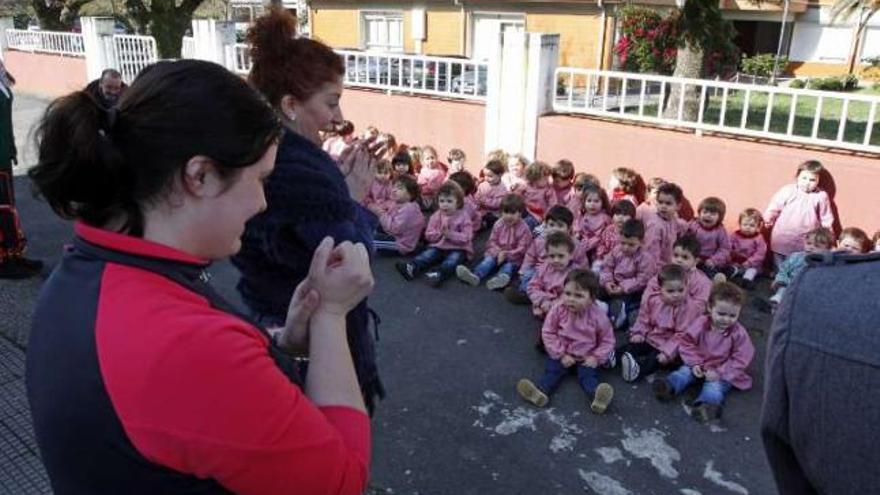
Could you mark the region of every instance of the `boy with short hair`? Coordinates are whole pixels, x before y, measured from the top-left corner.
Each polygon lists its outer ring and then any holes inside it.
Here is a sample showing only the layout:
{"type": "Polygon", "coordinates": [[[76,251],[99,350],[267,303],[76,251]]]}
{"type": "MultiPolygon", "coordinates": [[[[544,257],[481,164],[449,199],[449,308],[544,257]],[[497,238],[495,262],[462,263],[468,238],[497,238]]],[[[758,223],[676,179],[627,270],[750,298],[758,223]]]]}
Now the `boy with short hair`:
{"type": "Polygon", "coordinates": [[[650,279],[656,272],[656,263],[652,255],[643,248],[643,241],[645,232],[643,223],[639,220],[631,219],[624,223],[619,232],[619,241],[617,246],[603,259],[600,280],[604,294],[608,299],[610,311],[609,317],[616,328],[621,328],[626,320],[627,313],[637,309],[642,295],[650,279]]]}
{"type": "MultiPolygon", "coordinates": [[[[700,250],[700,242],[692,235],[686,234],[675,241],[673,249],[672,262],[685,270],[686,276],[686,291],[688,298],[693,300],[701,310],[705,309],[712,287],[712,281],[701,271],[697,268],[698,258],[700,250]]],[[[645,306],[648,298],[660,296],[660,283],[658,278],[654,277],[647,285],[640,305],[645,306]]]]}
{"type": "Polygon", "coordinates": [[[672,261],[673,245],[678,237],[686,230],[686,224],[677,216],[683,199],[683,193],[680,187],[673,183],[664,183],[658,187],[654,215],[648,215],[644,220],[646,224],[645,246],[648,251],[653,254],[658,263],[665,264],[672,261]]]}

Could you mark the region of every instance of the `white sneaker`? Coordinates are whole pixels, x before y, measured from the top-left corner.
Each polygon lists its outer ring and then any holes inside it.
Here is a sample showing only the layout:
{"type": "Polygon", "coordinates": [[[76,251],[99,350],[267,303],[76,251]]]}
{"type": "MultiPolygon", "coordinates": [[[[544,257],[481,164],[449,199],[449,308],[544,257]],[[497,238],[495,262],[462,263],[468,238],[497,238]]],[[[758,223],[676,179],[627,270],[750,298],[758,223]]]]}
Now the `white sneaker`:
{"type": "Polygon", "coordinates": [[[609,354],[608,358],[606,362],[603,366],[603,368],[609,369],[613,369],[617,364],[616,352],[613,349],[609,354]]]}
{"type": "Polygon", "coordinates": [[[492,290],[497,290],[505,288],[509,284],[510,280],[510,276],[505,273],[500,273],[487,281],[486,285],[487,289],[492,290]]]}
{"type": "Polygon", "coordinates": [[[636,360],[629,352],[624,352],[621,357],[621,375],[624,381],[629,382],[633,382],[639,377],[640,367],[636,360]]]}
{"type": "Polygon", "coordinates": [[[456,274],[459,279],[463,282],[468,284],[472,286],[478,286],[481,280],[468,268],[464,265],[460,265],[456,267],[456,274]]]}

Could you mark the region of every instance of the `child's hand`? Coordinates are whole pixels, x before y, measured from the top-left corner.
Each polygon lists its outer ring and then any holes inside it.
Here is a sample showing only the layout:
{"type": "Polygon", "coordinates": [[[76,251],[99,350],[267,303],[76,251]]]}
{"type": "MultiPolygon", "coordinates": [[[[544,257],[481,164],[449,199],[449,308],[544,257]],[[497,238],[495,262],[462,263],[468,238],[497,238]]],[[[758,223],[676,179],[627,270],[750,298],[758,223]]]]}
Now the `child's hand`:
{"type": "Polygon", "coordinates": [[[497,262],[498,264],[502,264],[506,261],[507,255],[506,251],[500,251],[497,256],[497,262]]]}
{"type": "Polygon", "coordinates": [[[704,373],[706,381],[717,381],[721,378],[718,372],[710,370],[706,370],[704,373]]]}
{"type": "Polygon", "coordinates": [[[631,335],[629,339],[631,343],[641,343],[645,342],[645,337],[642,335],[631,335]]]}
{"type": "Polygon", "coordinates": [[[691,370],[694,376],[698,378],[703,378],[704,376],[704,371],[700,365],[696,365],[691,368],[691,370]]]}
{"type": "Polygon", "coordinates": [[[563,355],[561,359],[561,363],[565,368],[569,368],[575,364],[577,362],[575,358],[570,355],[566,354],[564,355],[563,355]]]}
{"type": "Polygon", "coordinates": [[[669,363],[670,359],[667,355],[663,353],[659,353],[657,357],[659,363],[665,365],[669,363]]]}
{"type": "Polygon", "coordinates": [[[585,367],[592,368],[596,368],[598,365],[597,359],[594,357],[590,356],[586,358],[585,357],[583,364],[585,367]]]}

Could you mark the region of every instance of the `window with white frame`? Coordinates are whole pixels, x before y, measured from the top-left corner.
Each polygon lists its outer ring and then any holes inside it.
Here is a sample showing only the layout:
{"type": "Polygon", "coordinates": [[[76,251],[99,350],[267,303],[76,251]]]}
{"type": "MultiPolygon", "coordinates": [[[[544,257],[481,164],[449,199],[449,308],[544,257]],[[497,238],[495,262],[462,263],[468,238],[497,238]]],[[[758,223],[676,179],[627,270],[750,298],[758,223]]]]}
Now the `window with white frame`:
{"type": "Polygon", "coordinates": [[[363,47],[368,50],[394,52],[400,52],[404,51],[403,28],[403,19],[404,15],[402,11],[370,11],[361,13],[362,35],[361,33],[363,47]]]}

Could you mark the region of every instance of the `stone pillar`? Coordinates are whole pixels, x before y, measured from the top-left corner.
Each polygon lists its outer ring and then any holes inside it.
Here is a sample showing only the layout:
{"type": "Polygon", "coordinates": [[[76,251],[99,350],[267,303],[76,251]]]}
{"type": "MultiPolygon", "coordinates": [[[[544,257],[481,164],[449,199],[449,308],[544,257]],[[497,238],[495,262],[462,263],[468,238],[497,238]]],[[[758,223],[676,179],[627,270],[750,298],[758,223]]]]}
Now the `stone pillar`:
{"type": "Polygon", "coordinates": [[[556,94],[556,81],[555,72],[558,64],[560,36],[556,34],[530,33],[528,42],[528,61],[521,153],[534,160],[536,154],[538,122],[540,116],[552,111],[554,99],[556,94]]]}
{"type": "Polygon", "coordinates": [[[192,21],[192,25],[194,44],[194,51],[193,58],[203,60],[214,62],[226,66],[228,61],[226,55],[227,51],[226,47],[234,45],[236,41],[235,27],[234,22],[208,19],[198,19],[192,21]]]}
{"type": "Polygon", "coordinates": [[[115,22],[113,18],[107,17],[81,17],[81,26],[85,53],[87,73],[87,80],[90,81],[98,78],[106,68],[118,68],[116,63],[112,37],[114,33],[115,22]]]}

